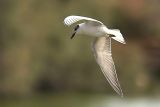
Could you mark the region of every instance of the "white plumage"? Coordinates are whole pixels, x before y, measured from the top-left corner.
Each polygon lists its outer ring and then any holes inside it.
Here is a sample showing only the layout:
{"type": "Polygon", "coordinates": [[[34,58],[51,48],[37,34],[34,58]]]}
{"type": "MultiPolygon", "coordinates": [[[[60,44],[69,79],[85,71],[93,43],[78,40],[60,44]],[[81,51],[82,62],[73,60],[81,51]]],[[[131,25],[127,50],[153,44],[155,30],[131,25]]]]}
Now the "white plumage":
{"type": "Polygon", "coordinates": [[[117,77],[115,66],[112,58],[111,49],[111,38],[112,38],[121,43],[125,44],[125,41],[122,35],[118,29],[109,29],[101,22],[97,20],[91,18],[80,16],[69,16],[64,19],[64,24],[69,26],[79,21],[85,21],[82,23],[78,24],[75,28],[74,32],[71,38],[72,38],[76,35],[74,34],[85,34],[87,35],[96,37],[95,41],[93,42],[92,49],[97,62],[101,69],[104,75],[108,81],[109,83],[117,93],[121,96],[123,96],[123,93],[117,77]]]}
{"type": "Polygon", "coordinates": [[[69,16],[64,19],[64,23],[69,26],[70,25],[78,21],[83,20],[88,21],[92,21],[98,24],[99,22],[99,25],[103,24],[103,23],[97,20],[91,18],[80,16],[69,16]]]}

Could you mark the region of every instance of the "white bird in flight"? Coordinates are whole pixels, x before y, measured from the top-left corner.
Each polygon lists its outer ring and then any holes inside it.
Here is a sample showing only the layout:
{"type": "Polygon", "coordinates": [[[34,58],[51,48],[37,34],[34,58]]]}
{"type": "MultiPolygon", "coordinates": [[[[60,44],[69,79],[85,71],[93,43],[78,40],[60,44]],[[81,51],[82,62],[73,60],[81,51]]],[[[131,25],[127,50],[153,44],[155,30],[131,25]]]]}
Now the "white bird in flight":
{"type": "Polygon", "coordinates": [[[71,15],[73,16],[69,16],[64,19],[64,24],[69,26],[79,21],[84,21],[84,22],[79,24],[74,28],[74,32],[71,37],[71,40],[75,35],[76,34],[83,34],[95,37],[95,39],[92,46],[92,49],[97,62],[101,69],[104,75],[108,81],[109,83],[116,92],[122,97],[123,97],[123,93],[119,82],[117,76],[115,66],[112,58],[111,47],[111,38],[121,43],[125,44],[125,41],[120,31],[121,30],[115,29],[109,29],[101,22],[97,20],[91,18],[80,16],[75,16],[71,15]]]}

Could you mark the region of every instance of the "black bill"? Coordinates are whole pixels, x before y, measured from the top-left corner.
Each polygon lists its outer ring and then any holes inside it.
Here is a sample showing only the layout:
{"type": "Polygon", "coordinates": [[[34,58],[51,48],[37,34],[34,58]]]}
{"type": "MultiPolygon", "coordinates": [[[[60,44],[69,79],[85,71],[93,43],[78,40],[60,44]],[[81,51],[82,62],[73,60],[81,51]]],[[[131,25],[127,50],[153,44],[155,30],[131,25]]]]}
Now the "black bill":
{"type": "Polygon", "coordinates": [[[71,39],[75,36],[76,32],[74,32],[71,37],[71,39]]]}

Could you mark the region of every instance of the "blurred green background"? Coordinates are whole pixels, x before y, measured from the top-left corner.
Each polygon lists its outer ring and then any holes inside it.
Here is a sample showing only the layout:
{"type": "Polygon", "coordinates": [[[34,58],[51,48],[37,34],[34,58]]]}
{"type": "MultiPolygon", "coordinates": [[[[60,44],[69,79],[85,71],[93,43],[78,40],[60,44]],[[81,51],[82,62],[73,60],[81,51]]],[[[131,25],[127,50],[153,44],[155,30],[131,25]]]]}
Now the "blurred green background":
{"type": "Polygon", "coordinates": [[[80,107],[129,107],[134,105],[137,107],[160,107],[160,0],[0,0],[0,107],[80,107]],[[80,15],[94,18],[103,22],[108,28],[115,29],[120,29],[127,43],[126,45],[121,44],[113,40],[112,45],[113,58],[116,66],[118,77],[124,93],[125,98],[121,99],[113,90],[106,80],[95,60],[92,52],[90,48],[91,42],[93,38],[82,36],[76,36],[72,41],[70,38],[74,25],[71,27],[65,27],[62,20],[69,15],[80,15]]]}

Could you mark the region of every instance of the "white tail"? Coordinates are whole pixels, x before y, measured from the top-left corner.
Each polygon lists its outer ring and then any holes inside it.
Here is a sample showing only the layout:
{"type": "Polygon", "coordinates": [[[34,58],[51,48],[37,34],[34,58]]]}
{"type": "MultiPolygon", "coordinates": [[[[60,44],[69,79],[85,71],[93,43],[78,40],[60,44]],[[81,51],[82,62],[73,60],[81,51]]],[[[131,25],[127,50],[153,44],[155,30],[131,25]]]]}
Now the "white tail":
{"type": "Polygon", "coordinates": [[[126,43],[119,29],[108,29],[108,33],[116,36],[111,38],[113,38],[113,39],[121,43],[126,44],[126,43]]]}

